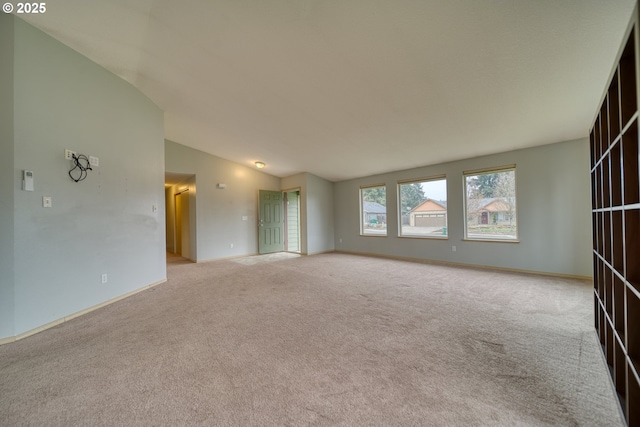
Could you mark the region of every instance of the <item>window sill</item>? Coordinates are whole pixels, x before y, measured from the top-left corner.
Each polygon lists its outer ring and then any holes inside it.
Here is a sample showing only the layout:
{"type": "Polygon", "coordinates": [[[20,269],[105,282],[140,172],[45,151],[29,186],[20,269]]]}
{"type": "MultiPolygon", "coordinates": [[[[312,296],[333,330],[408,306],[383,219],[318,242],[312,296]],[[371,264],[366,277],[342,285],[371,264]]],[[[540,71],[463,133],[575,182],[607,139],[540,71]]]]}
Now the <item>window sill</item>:
{"type": "Polygon", "coordinates": [[[464,238],[463,241],[478,242],[502,243],[520,243],[520,239],[498,239],[492,238],[494,239],[484,238],[486,239],[480,238],[464,238]]]}
{"type": "Polygon", "coordinates": [[[418,239],[439,240],[448,240],[449,236],[448,235],[436,236],[421,236],[415,235],[417,236],[411,235],[399,235],[398,238],[414,239],[418,239]]]}

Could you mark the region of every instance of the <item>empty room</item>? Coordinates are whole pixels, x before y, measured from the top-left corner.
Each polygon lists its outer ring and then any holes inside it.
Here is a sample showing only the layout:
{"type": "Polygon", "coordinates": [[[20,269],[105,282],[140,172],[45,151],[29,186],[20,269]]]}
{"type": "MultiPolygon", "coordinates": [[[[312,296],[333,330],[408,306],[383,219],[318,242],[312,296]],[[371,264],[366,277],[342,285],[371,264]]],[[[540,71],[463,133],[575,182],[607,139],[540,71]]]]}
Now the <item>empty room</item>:
{"type": "Polygon", "coordinates": [[[640,35],[638,1],[388,0],[330,0],[90,1],[61,0],[35,3],[4,2],[0,28],[0,425],[65,426],[77,425],[384,426],[640,426],[640,147],[639,143],[640,35]]]}

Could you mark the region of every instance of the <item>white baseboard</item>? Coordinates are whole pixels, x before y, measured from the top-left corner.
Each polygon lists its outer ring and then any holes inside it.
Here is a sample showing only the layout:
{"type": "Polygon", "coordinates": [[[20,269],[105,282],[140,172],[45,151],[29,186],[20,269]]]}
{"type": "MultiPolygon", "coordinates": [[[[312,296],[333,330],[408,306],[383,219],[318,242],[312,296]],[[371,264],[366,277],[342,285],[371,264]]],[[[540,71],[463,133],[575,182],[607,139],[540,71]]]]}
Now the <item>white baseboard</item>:
{"type": "Polygon", "coordinates": [[[151,288],[160,284],[165,283],[167,279],[162,280],[151,284],[114,298],[90,307],[63,317],[15,336],[8,337],[0,339],[0,345],[6,344],[20,340],[38,333],[83,315],[121,300],[138,293],[151,288]]]}
{"type": "Polygon", "coordinates": [[[380,254],[356,251],[336,250],[335,253],[341,253],[365,256],[390,259],[429,264],[457,267],[474,268],[499,271],[530,274],[536,275],[575,279],[589,281],[593,279],[591,276],[584,276],[550,272],[499,267],[476,264],[470,264],[455,262],[409,257],[380,254]]]}

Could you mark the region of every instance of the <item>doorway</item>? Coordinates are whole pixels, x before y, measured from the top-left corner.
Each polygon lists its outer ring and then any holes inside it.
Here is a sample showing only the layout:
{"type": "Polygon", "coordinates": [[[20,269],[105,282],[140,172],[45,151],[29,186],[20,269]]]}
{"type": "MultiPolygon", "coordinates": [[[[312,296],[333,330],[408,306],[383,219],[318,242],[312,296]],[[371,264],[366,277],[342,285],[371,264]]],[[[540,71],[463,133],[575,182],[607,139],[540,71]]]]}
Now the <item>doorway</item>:
{"type": "Polygon", "coordinates": [[[259,217],[258,232],[259,236],[258,251],[260,254],[264,254],[284,251],[297,253],[301,253],[300,232],[300,189],[283,191],[275,191],[259,190],[259,217]]]}
{"type": "Polygon", "coordinates": [[[259,190],[259,231],[258,253],[263,254],[277,252],[282,252],[284,249],[284,236],[283,193],[279,191],[275,191],[259,190]]]}
{"type": "Polygon", "coordinates": [[[186,174],[165,172],[165,208],[166,238],[166,248],[167,254],[174,254],[188,259],[192,261],[197,261],[197,247],[196,243],[197,239],[196,200],[196,176],[191,174],[186,174]]]}
{"type": "Polygon", "coordinates": [[[481,215],[480,224],[485,225],[489,224],[488,223],[488,212],[482,212],[481,215]]]}
{"type": "Polygon", "coordinates": [[[175,216],[175,246],[174,253],[185,258],[190,258],[190,219],[189,196],[189,189],[187,189],[174,194],[175,216]]]}
{"type": "Polygon", "coordinates": [[[285,245],[284,250],[288,252],[301,253],[300,230],[300,190],[284,191],[285,217],[285,245]]]}

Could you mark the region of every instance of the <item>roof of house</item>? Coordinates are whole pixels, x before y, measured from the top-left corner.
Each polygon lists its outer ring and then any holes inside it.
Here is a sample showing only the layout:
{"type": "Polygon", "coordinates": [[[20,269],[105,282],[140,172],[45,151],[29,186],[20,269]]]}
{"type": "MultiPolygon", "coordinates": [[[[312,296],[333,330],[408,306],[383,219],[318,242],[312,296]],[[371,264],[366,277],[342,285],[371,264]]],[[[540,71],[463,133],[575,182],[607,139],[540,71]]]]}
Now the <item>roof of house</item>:
{"type": "MultiPolygon", "coordinates": [[[[479,212],[483,211],[492,212],[504,212],[510,210],[509,206],[505,198],[484,198],[480,199],[479,208],[475,211],[479,212]]],[[[512,200],[512,203],[516,201],[512,200]]]]}
{"type": "Polygon", "coordinates": [[[363,211],[366,213],[375,213],[386,214],[387,211],[385,206],[382,205],[376,202],[364,201],[363,202],[363,211]]]}
{"type": "Polygon", "coordinates": [[[426,199],[426,200],[414,208],[410,212],[419,212],[440,211],[446,211],[446,201],[438,201],[430,199],[426,199]]]}

